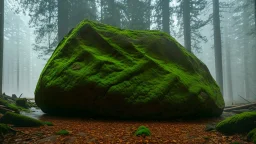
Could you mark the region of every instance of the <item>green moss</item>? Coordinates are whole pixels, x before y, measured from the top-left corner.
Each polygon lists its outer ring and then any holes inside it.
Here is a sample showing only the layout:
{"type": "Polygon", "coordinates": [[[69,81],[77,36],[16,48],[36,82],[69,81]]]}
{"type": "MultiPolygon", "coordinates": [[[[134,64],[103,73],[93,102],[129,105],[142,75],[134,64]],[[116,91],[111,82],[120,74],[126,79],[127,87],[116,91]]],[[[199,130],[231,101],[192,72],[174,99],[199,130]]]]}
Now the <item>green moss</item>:
{"type": "Polygon", "coordinates": [[[150,136],[151,134],[150,130],[145,126],[141,126],[136,130],[135,135],[138,136],[150,136]]]}
{"type": "Polygon", "coordinates": [[[43,124],[49,126],[53,126],[53,123],[52,122],[44,121],[43,124]]]}
{"type": "Polygon", "coordinates": [[[10,124],[11,124],[18,127],[28,127],[37,126],[41,126],[44,124],[41,121],[25,116],[18,114],[10,112],[6,112],[2,118],[0,120],[1,123],[10,124]]]}
{"type": "Polygon", "coordinates": [[[206,66],[192,54],[186,51],[175,39],[160,31],[139,31],[125,30],[99,23],[86,20],[78,24],[60,43],[45,66],[40,76],[35,92],[35,101],[39,107],[44,108],[55,109],[57,98],[56,93],[62,93],[63,91],[68,95],[62,94],[64,108],[70,109],[72,104],[68,105],[71,101],[65,100],[72,95],[69,92],[74,90],[79,87],[84,87],[83,91],[88,97],[96,95],[97,98],[119,94],[125,101],[125,103],[137,105],[144,104],[157,100],[161,104],[173,104],[173,107],[178,107],[182,104],[196,101],[200,101],[200,103],[191,104],[189,110],[198,110],[200,114],[220,115],[224,106],[224,102],[219,88],[211,76],[206,66]],[[207,98],[200,97],[201,91],[206,94],[207,98]],[[93,93],[91,89],[97,88],[97,92],[93,93]],[[84,36],[83,31],[90,34],[84,36]]]}
{"type": "Polygon", "coordinates": [[[65,130],[61,130],[56,133],[58,135],[68,135],[69,133],[69,131],[65,130]]]}
{"type": "Polygon", "coordinates": [[[26,98],[17,98],[16,101],[16,105],[24,108],[29,108],[29,106],[26,98]]]}
{"type": "Polygon", "coordinates": [[[234,115],[234,116],[227,118],[224,120],[220,122],[216,125],[216,130],[221,132],[224,133],[230,134],[237,133],[246,133],[253,129],[256,125],[255,120],[256,122],[256,112],[242,112],[244,113],[234,115]]]}
{"type": "Polygon", "coordinates": [[[11,129],[8,125],[0,123],[0,134],[6,134],[11,131],[11,129]]]}
{"type": "Polygon", "coordinates": [[[256,140],[256,128],[254,128],[254,129],[250,131],[247,135],[247,140],[250,141],[255,142],[256,140]]]}

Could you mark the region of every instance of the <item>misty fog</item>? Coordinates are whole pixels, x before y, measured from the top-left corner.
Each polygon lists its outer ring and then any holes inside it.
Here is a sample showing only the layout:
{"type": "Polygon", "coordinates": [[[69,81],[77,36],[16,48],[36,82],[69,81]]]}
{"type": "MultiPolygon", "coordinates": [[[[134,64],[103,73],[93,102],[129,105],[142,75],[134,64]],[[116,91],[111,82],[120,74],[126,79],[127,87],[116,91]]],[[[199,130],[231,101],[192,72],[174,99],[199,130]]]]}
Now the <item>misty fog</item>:
{"type": "MultiPolygon", "coordinates": [[[[56,47],[59,40],[58,35],[58,19],[58,12],[65,12],[57,8],[58,0],[38,0],[38,3],[32,4],[26,4],[26,1],[18,0],[5,0],[4,27],[4,50],[3,73],[3,91],[8,95],[16,94],[18,96],[23,93],[23,97],[33,98],[36,85],[41,72],[52,52],[56,47]]],[[[236,103],[245,103],[256,99],[256,40],[255,15],[255,9],[254,0],[220,0],[220,19],[222,56],[223,92],[224,99],[227,104],[236,103]]],[[[149,0],[134,0],[134,3],[130,3],[125,0],[118,0],[112,1],[114,5],[107,5],[108,1],[94,0],[90,1],[82,0],[73,0],[68,2],[70,10],[68,26],[68,31],[81,21],[85,19],[95,20],[104,23],[127,29],[144,29],[159,30],[167,32],[184,46],[186,47],[184,40],[184,24],[181,6],[181,0],[167,1],[167,8],[169,8],[169,25],[164,25],[165,21],[161,18],[165,15],[163,1],[149,0]],[[114,18],[108,18],[112,16],[109,11],[115,9],[116,13],[112,13],[114,18]],[[144,20],[138,19],[145,16],[144,20]],[[79,5],[80,1],[84,6],[79,5]],[[136,17],[133,19],[129,17],[136,17]]],[[[190,23],[191,27],[191,52],[195,54],[200,60],[206,64],[213,77],[216,78],[214,42],[213,15],[213,5],[212,0],[203,0],[198,2],[196,11],[190,11],[191,15],[190,23]]],[[[61,31],[63,37],[67,31],[61,31]]]]}

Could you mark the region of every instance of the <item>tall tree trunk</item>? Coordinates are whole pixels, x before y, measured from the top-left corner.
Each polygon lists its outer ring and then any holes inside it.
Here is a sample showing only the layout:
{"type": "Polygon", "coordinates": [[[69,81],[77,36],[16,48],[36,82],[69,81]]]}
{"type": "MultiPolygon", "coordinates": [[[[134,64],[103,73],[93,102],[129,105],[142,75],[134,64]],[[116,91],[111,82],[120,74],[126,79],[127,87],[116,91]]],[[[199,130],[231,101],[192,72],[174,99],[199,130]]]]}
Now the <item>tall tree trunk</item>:
{"type": "Polygon", "coordinates": [[[230,44],[231,44],[229,39],[228,35],[230,31],[229,30],[229,24],[226,22],[227,23],[225,27],[225,31],[224,34],[226,34],[225,39],[226,47],[225,45],[226,51],[226,57],[227,73],[227,89],[228,101],[232,103],[230,104],[233,104],[233,94],[232,79],[231,61],[231,54],[230,54],[231,52],[230,47],[231,49],[230,44]]]}
{"type": "Polygon", "coordinates": [[[170,29],[169,25],[170,17],[169,4],[169,0],[163,0],[161,1],[162,5],[162,17],[163,31],[167,33],[169,36],[170,34],[170,29]]]}
{"type": "Polygon", "coordinates": [[[184,44],[186,49],[190,52],[192,52],[191,47],[191,34],[190,19],[190,0],[183,0],[183,15],[184,31],[184,44]]]}
{"type": "Polygon", "coordinates": [[[16,83],[17,89],[17,95],[19,92],[20,76],[19,78],[20,74],[20,58],[19,57],[20,53],[20,49],[19,51],[20,47],[20,27],[18,22],[17,24],[17,30],[16,28],[17,32],[16,36],[17,42],[16,40],[17,43],[16,50],[17,64],[16,62],[17,66],[16,64],[17,72],[17,79],[16,83]]]}
{"type": "Polygon", "coordinates": [[[3,47],[4,35],[4,0],[0,0],[0,94],[2,94],[2,87],[3,83],[2,85],[3,77],[3,53],[4,45],[3,47]]]}
{"type": "Polygon", "coordinates": [[[249,25],[248,23],[249,19],[248,21],[248,16],[245,9],[244,10],[242,14],[243,22],[243,30],[244,34],[243,43],[244,49],[243,53],[244,67],[244,89],[245,95],[244,97],[248,99],[250,97],[249,90],[250,92],[249,87],[249,81],[248,76],[249,76],[248,74],[249,72],[248,68],[249,70],[248,63],[249,46],[248,44],[249,42],[247,38],[248,36],[248,25],[249,25]]]}
{"type": "Polygon", "coordinates": [[[68,32],[69,28],[68,30],[68,13],[69,15],[68,10],[68,0],[58,0],[58,41],[60,42],[68,32]]]}
{"type": "Polygon", "coordinates": [[[255,22],[255,32],[256,30],[256,0],[254,0],[254,10],[255,22]]]}
{"type": "Polygon", "coordinates": [[[222,61],[222,56],[221,39],[220,23],[219,10],[219,0],[213,0],[213,20],[214,36],[214,40],[215,56],[215,60],[216,76],[216,80],[219,86],[222,93],[223,95],[223,78],[222,61]]]}

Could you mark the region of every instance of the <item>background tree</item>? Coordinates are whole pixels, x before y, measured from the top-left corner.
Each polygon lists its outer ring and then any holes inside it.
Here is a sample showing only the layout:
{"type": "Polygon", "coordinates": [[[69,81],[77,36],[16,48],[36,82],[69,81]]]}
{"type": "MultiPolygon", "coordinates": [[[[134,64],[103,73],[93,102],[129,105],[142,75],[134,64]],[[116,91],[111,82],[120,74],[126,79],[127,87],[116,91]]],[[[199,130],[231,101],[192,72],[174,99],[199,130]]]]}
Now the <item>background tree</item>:
{"type": "Polygon", "coordinates": [[[0,94],[2,94],[2,90],[3,74],[3,48],[4,32],[4,0],[1,0],[0,3],[0,94]]]}
{"type": "Polygon", "coordinates": [[[200,43],[203,42],[207,42],[207,38],[200,33],[201,29],[208,24],[212,19],[212,15],[210,15],[205,19],[199,16],[203,13],[205,13],[207,6],[209,5],[207,0],[177,0],[178,4],[175,8],[175,10],[177,14],[179,30],[178,37],[184,37],[184,46],[188,51],[193,52],[193,50],[197,52],[200,52],[201,48],[200,43]]]}
{"type": "Polygon", "coordinates": [[[214,37],[214,42],[215,58],[215,62],[216,76],[216,80],[220,88],[222,93],[223,93],[223,78],[222,61],[222,55],[221,38],[220,22],[219,7],[219,0],[213,0],[213,19],[214,37]]]}

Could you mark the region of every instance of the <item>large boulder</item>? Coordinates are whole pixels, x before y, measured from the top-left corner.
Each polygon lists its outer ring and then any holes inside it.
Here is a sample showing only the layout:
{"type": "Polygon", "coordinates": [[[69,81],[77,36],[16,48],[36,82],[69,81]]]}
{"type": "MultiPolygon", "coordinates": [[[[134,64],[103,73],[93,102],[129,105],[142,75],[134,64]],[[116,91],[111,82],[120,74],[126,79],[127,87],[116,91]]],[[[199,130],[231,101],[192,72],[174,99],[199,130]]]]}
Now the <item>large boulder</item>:
{"type": "Polygon", "coordinates": [[[84,20],[79,24],[61,41],[43,69],[35,91],[35,103],[46,113],[54,114],[76,112],[85,115],[89,115],[112,118],[137,119],[167,119],[177,117],[217,116],[221,115],[224,107],[224,101],[219,88],[206,66],[194,55],[187,51],[173,38],[165,33],[158,31],[140,31],[126,30],[95,22],[84,20]]]}

